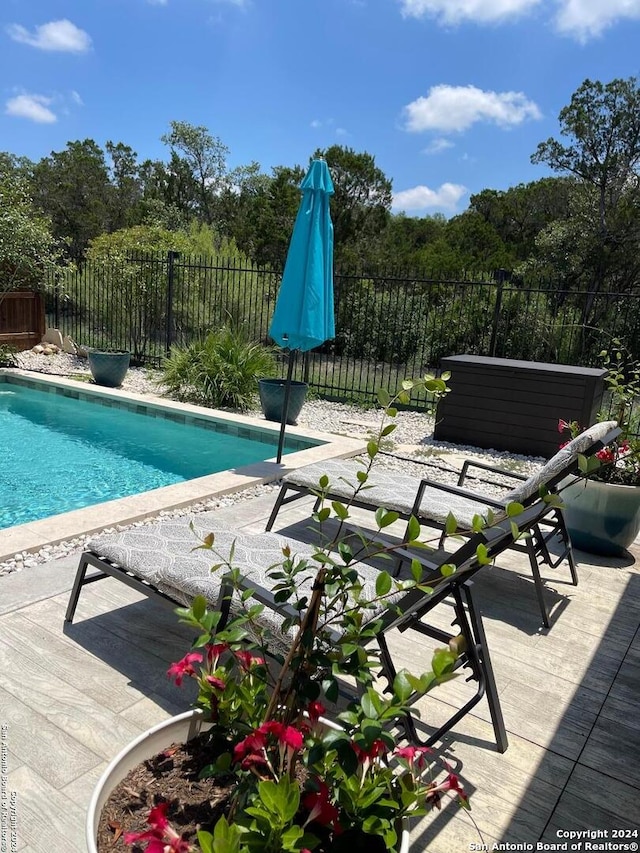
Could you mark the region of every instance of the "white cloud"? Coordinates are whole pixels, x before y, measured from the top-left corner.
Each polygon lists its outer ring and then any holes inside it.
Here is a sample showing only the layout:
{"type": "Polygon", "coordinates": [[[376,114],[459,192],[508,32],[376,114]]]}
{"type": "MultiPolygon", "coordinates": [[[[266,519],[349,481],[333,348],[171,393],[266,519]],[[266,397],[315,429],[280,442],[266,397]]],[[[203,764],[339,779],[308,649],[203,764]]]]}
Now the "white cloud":
{"type": "Polygon", "coordinates": [[[441,137],[434,140],[421,152],[430,155],[435,155],[454,146],[454,143],[447,139],[441,137]]]}
{"type": "Polygon", "coordinates": [[[439,23],[447,25],[456,24],[466,20],[482,23],[497,22],[523,15],[543,0],[400,0],[401,10],[404,17],[420,18],[425,17],[435,18],[439,23]]]}
{"type": "Polygon", "coordinates": [[[38,123],[53,123],[57,121],[57,116],[47,107],[53,99],[40,95],[22,94],[9,99],[6,103],[5,112],[9,115],[28,119],[38,123]]]}
{"type": "Polygon", "coordinates": [[[527,119],[541,119],[541,113],[537,105],[520,92],[508,92],[498,93],[491,91],[485,91],[471,85],[458,87],[442,84],[431,88],[427,97],[421,97],[406,106],[404,110],[406,123],[405,129],[411,132],[418,132],[432,130],[448,133],[465,130],[478,121],[492,122],[502,127],[508,127],[520,124],[527,119]]]}
{"type": "Polygon", "coordinates": [[[347,136],[349,135],[348,131],[344,128],[340,127],[337,127],[335,132],[337,136],[347,136]]]}
{"type": "MultiPolygon", "coordinates": [[[[470,21],[479,24],[499,23],[522,17],[537,7],[546,8],[551,6],[550,0],[398,0],[403,17],[435,19],[438,24],[448,26],[470,21]]],[[[553,20],[556,30],[562,34],[570,36],[583,43],[602,34],[604,30],[621,20],[640,20],[640,0],[553,0],[557,10],[553,20]]]]}
{"type": "Polygon", "coordinates": [[[89,50],[91,45],[91,38],[87,33],[67,19],[57,20],[36,27],[33,33],[29,32],[23,25],[14,24],[7,26],[7,31],[12,40],[43,50],[81,53],[89,50]]]}
{"type": "Polygon", "coordinates": [[[77,105],[80,106],[84,106],[84,103],[80,95],[77,91],[73,90],[70,93],[72,101],[77,105]]]}
{"type": "Polygon", "coordinates": [[[640,0],[609,0],[605,3],[601,0],[560,0],[559,9],[555,18],[555,24],[558,31],[564,34],[572,36],[583,43],[599,35],[607,28],[622,19],[640,19],[640,0]]]}
{"type": "Polygon", "coordinates": [[[426,186],[421,185],[393,194],[392,207],[397,210],[411,211],[422,210],[429,208],[436,208],[454,211],[459,200],[467,193],[467,188],[461,185],[445,182],[437,190],[433,190],[426,186]]]}
{"type": "Polygon", "coordinates": [[[331,117],[323,120],[315,119],[310,122],[310,126],[315,129],[323,127],[331,127],[334,123],[334,119],[331,117]]]}

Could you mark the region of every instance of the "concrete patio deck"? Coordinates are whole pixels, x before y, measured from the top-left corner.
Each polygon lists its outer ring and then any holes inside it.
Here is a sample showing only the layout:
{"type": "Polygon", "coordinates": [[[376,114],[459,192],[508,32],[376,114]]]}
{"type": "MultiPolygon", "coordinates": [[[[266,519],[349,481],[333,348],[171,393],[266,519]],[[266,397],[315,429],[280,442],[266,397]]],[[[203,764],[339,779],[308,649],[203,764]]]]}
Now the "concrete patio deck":
{"type": "MultiPolygon", "coordinates": [[[[420,822],[413,830],[414,850],[436,853],[489,849],[497,842],[528,845],[565,843],[567,830],[601,830],[599,841],[620,842],[613,831],[640,829],[640,720],[637,709],[640,680],[640,543],[636,542],[628,559],[608,560],[578,553],[580,585],[572,587],[564,568],[547,575],[547,594],[553,606],[551,631],[541,629],[533,586],[521,555],[511,553],[477,576],[476,584],[510,742],[506,754],[497,753],[485,700],[450,732],[440,747],[471,795],[471,818],[452,803],[420,822]]],[[[84,850],[84,818],[92,787],[113,755],[145,728],[189,707],[189,696],[166,679],[167,664],[183,655],[191,639],[169,611],[110,579],[84,588],[73,625],[65,629],[62,619],[78,558],[50,562],[0,579],[0,713],[4,784],[12,814],[5,814],[1,837],[8,853],[79,853],[84,850]],[[15,821],[16,841],[12,843],[9,818],[15,821]]],[[[236,529],[263,530],[274,498],[266,496],[219,511],[236,529]]],[[[466,687],[461,678],[431,694],[419,704],[425,726],[434,725],[466,687]]],[[[427,638],[399,634],[392,638],[394,650],[410,670],[419,672],[431,660],[427,638]]],[[[283,510],[276,525],[279,531],[305,539],[310,502],[299,501],[283,510]]]]}

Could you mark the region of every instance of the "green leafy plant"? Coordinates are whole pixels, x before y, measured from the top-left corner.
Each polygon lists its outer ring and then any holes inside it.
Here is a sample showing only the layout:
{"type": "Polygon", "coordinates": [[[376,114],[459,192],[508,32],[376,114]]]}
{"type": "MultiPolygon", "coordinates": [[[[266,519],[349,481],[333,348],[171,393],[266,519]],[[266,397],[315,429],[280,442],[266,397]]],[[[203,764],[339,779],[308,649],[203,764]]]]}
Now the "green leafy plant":
{"type": "Polygon", "coordinates": [[[6,345],[0,345],[0,367],[13,367],[18,366],[17,351],[14,347],[6,345]]]}
{"type": "MultiPolygon", "coordinates": [[[[346,536],[351,503],[329,502],[330,483],[325,475],[318,482],[319,503],[313,517],[321,537],[311,556],[297,557],[288,544],[282,548],[282,560],[267,570],[272,592],[282,618],[278,628],[260,617],[264,610],[249,581],[234,564],[234,548],[227,554],[217,553],[214,534],[208,534],[198,546],[213,554],[213,572],[220,572],[230,616],[223,624],[222,609],[211,609],[204,598],[196,597],[190,607],[176,611],[197,636],[190,653],[170,667],[168,674],[180,685],[186,677],[195,679],[198,687],[197,703],[210,722],[211,762],[199,776],[221,776],[232,783],[228,814],[197,833],[198,846],[178,834],[167,817],[168,803],[159,802],[148,817],[149,830],[125,833],[126,844],[149,840],[148,850],[214,853],[328,853],[359,849],[393,851],[399,850],[401,818],[426,814],[447,792],[468,806],[460,781],[446,764],[434,760],[427,747],[398,747],[391,729],[398,720],[412,712],[409,700],[414,690],[423,693],[452,678],[459,651],[457,639],[434,653],[430,669],[418,677],[402,669],[383,693],[379,687],[384,672],[378,655],[368,648],[382,627],[380,614],[394,607],[394,596],[415,588],[428,595],[419,559],[411,560],[410,572],[397,577],[381,569],[372,588],[365,586],[357,569],[359,562],[374,555],[392,557],[396,547],[376,535],[346,536]],[[351,678],[358,687],[332,726],[322,719],[327,705],[335,704],[343,677],[351,678]],[[276,670],[266,665],[267,654],[279,664],[276,670]]],[[[382,438],[392,433],[398,404],[407,402],[411,390],[440,394],[447,390],[445,380],[427,376],[420,380],[406,380],[395,398],[382,391],[378,397],[386,413],[376,437],[367,444],[367,458],[353,485],[353,502],[361,490],[371,487],[370,474],[382,438]]],[[[410,518],[401,547],[429,547],[417,518],[410,518]]],[[[398,520],[398,513],[381,508],[374,514],[378,533],[398,520]]],[[[522,507],[514,504],[506,511],[509,525],[522,507]]],[[[479,545],[476,558],[487,563],[486,551],[479,545]]],[[[456,569],[450,564],[441,568],[444,577],[456,569]]],[[[453,518],[447,528],[454,532],[458,526],[453,518]]]]}
{"type": "Polygon", "coordinates": [[[215,407],[227,407],[241,411],[249,409],[253,402],[257,386],[257,379],[275,375],[276,361],[273,350],[258,343],[247,341],[242,333],[228,327],[224,327],[208,334],[203,340],[197,341],[185,347],[173,347],[162,368],[162,381],[170,394],[181,400],[187,400],[215,407]]]}
{"type": "MultiPolygon", "coordinates": [[[[621,431],[618,439],[600,450],[592,458],[579,458],[580,470],[583,475],[595,480],[623,485],[640,486],[640,441],[637,436],[638,418],[633,414],[634,406],[640,396],[640,364],[630,359],[627,352],[618,339],[612,341],[615,348],[613,354],[605,350],[600,353],[606,373],[604,381],[610,394],[610,402],[609,411],[603,411],[598,414],[599,422],[607,419],[612,415],[616,419],[621,431]]],[[[576,421],[567,422],[561,419],[558,424],[558,430],[562,432],[567,431],[573,439],[585,429],[576,421]]]]}

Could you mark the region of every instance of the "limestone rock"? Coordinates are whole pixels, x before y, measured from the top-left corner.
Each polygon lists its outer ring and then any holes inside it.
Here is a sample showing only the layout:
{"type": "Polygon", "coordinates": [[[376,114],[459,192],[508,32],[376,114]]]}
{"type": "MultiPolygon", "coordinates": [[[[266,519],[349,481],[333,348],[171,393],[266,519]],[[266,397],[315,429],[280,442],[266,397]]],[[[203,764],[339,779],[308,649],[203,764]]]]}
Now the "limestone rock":
{"type": "Polygon", "coordinates": [[[64,352],[74,355],[78,355],[78,348],[73,340],[68,336],[64,336],[63,341],[62,348],[64,352]]]}
{"type": "Polygon", "coordinates": [[[54,345],[61,349],[63,348],[63,338],[61,332],[57,329],[51,328],[47,328],[43,337],[41,343],[45,344],[49,343],[54,345]]]}
{"type": "Polygon", "coordinates": [[[32,349],[33,352],[38,354],[42,354],[44,351],[44,347],[40,344],[36,344],[32,349]]]}

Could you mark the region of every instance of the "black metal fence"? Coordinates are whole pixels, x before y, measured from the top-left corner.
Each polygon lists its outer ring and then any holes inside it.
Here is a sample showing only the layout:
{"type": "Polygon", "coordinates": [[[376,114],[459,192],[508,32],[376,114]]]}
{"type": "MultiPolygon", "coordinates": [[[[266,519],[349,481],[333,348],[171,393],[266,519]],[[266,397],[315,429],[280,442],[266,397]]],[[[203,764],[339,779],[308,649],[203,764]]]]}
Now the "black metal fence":
{"type": "MultiPolygon", "coordinates": [[[[622,337],[636,359],[640,357],[640,294],[593,294],[565,290],[556,282],[528,284],[498,281],[446,280],[376,270],[372,272],[335,271],[336,339],[299,360],[297,372],[320,395],[341,400],[371,401],[379,387],[394,387],[401,378],[436,369],[442,356],[463,353],[581,365],[600,365],[600,350],[609,349],[613,338],[622,337]]],[[[182,256],[172,252],[165,255],[130,255],[108,264],[88,264],[66,274],[60,291],[50,293],[47,304],[47,321],[81,344],[131,349],[135,362],[158,366],[173,345],[184,345],[213,328],[226,324],[243,329],[249,338],[266,342],[281,272],[229,260],[182,256]]]]}

